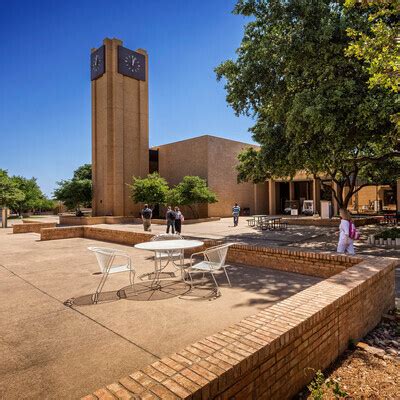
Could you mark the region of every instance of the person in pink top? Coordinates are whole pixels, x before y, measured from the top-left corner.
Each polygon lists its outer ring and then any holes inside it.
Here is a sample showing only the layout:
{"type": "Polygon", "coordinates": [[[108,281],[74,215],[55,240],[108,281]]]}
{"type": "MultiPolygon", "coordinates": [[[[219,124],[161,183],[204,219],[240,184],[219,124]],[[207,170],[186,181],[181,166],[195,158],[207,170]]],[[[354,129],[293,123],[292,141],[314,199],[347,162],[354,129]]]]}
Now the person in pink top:
{"type": "Polygon", "coordinates": [[[350,236],[351,217],[349,211],[341,208],[339,211],[341,219],[339,230],[339,240],[337,248],[337,253],[346,253],[350,255],[355,255],[353,240],[350,236]]]}

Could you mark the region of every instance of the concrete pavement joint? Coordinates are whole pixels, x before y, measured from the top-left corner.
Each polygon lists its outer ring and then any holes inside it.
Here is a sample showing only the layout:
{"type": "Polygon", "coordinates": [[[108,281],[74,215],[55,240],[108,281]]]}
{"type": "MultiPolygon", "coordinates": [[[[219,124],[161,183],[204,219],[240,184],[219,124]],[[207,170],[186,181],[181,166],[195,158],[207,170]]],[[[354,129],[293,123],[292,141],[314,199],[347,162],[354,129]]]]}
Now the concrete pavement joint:
{"type": "MultiPolygon", "coordinates": [[[[93,322],[112,333],[143,351],[156,358],[157,359],[161,359],[161,357],[151,352],[123,336],[85,314],[75,308],[66,306],[67,307],[93,322]]],[[[61,301],[55,297],[44,291],[35,285],[28,281],[23,278],[11,270],[4,266],[5,265],[0,264],[0,268],[1,267],[9,272],[13,275],[42,293],[47,296],[61,304],[65,306],[64,302],[61,301]]]]}

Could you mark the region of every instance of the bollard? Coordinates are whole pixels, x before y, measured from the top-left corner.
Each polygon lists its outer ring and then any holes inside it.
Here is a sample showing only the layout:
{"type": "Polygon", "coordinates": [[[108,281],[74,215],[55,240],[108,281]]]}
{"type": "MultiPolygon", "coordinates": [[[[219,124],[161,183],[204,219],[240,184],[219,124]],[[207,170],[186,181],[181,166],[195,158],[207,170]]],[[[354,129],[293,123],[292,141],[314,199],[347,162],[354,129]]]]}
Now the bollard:
{"type": "Polygon", "coordinates": [[[368,243],[373,245],[374,243],[375,245],[375,238],[373,234],[372,234],[370,235],[369,235],[368,239],[368,243]]]}

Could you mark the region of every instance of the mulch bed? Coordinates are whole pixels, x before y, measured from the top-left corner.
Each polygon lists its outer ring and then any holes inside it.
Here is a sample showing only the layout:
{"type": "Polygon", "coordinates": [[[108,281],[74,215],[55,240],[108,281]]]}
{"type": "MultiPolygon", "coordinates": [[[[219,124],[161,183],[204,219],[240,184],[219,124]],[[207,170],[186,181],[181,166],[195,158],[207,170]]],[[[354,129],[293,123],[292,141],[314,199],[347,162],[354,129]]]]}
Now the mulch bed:
{"type": "Polygon", "coordinates": [[[313,397],[307,389],[298,395],[298,399],[303,399],[312,400],[319,398],[326,400],[341,398],[350,399],[369,399],[374,400],[393,399],[400,400],[400,325],[398,321],[387,321],[382,323],[367,335],[363,341],[358,344],[354,350],[348,350],[326,371],[324,371],[324,377],[331,382],[337,382],[341,390],[347,393],[347,396],[341,397],[335,397],[332,390],[332,386],[327,388],[324,383],[321,387],[322,397],[313,397]]]}

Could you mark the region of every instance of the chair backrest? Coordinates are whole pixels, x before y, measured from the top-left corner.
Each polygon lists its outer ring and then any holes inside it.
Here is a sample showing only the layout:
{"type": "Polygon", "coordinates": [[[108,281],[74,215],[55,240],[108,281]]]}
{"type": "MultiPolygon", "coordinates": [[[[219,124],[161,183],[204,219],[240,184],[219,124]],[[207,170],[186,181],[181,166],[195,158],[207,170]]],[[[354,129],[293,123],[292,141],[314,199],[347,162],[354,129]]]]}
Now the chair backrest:
{"type": "Polygon", "coordinates": [[[161,233],[163,234],[158,234],[152,237],[151,240],[152,241],[171,240],[183,240],[183,238],[181,235],[177,234],[161,233]]]}
{"type": "Polygon", "coordinates": [[[110,259],[114,256],[116,251],[115,249],[98,247],[88,247],[88,250],[94,252],[100,268],[101,272],[105,274],[107,267],[109,268],[110,259]]]}
{"type": "Polygon", "coordinates": [[[205,250],[204,255],[205,259],[213,264],[214,268],[217,269],[225,265],[227,254],[229,247],[233,244],[226,244],[224,245],[216,246],[205,250]]]}

